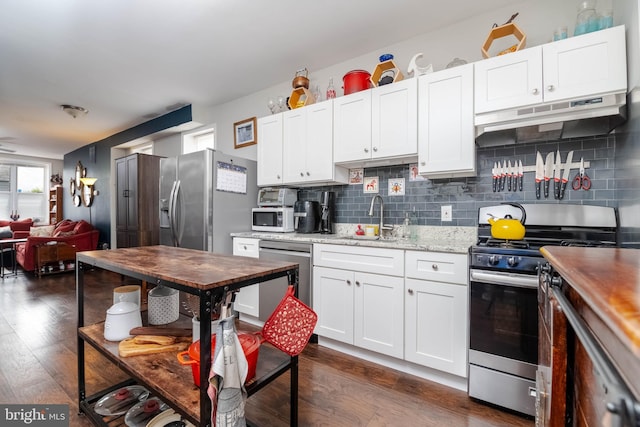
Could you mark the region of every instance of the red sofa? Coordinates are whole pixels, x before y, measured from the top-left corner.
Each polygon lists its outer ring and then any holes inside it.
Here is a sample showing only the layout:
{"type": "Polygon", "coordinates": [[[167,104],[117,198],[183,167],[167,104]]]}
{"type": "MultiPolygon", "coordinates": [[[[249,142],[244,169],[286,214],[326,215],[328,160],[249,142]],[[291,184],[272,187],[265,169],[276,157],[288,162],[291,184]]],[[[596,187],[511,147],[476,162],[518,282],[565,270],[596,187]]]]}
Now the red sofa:
{"type": "Polygon", "coordinates": [[[34,271],[36,267],[35,258],[35,247],[53,241],[60,242],[64,242],[69,245],[75,246],[78,252],[97,249],[99,238],[99,230],[95,229],[92,225],[83,220],[76,222],[69,220],[64,220],[56,224],[52,236],[39,237],[37,236],[28,236],[26,242],[16,244],[16,262],[26,271],[34,271]]]}

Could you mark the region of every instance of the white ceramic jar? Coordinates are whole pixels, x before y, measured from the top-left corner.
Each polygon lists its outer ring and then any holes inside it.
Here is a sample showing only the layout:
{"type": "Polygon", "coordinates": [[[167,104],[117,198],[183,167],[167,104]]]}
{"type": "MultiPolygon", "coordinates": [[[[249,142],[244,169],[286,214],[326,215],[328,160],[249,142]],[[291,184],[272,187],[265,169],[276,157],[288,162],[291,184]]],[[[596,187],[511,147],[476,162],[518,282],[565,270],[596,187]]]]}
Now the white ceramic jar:
{"type": "Polygon", "coordinates": [[[120,341],[131,336],[129,332],[133,328],[142,326],[141,314],[137,304],[130,302],[118,302],[110,307],[107,311],[104,327],[104,336],[107,341],[120,341]]]}

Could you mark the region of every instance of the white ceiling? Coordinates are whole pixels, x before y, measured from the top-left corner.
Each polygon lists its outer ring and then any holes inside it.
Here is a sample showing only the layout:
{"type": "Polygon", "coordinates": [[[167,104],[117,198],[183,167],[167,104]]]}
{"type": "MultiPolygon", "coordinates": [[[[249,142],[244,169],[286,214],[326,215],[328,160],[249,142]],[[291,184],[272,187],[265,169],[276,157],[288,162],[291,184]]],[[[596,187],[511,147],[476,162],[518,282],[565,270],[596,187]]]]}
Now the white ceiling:
{"type": "Polygon", "coordinates": [[[377,49],[509,4],[515,0],[395,0],[386,2],[363,0],[122,0],[97,1],[76,0],[5,0],[0,15],[0,155],[14,149],[14,154],[61,159],[64,154],[190,103],[205,106],[217,105],[286,81],[302,63],[309,69],[321,69],[377,49]],[[60,104],[79,105],[89,110],[88,115],[74,119],[61,111],[60,104]]]}

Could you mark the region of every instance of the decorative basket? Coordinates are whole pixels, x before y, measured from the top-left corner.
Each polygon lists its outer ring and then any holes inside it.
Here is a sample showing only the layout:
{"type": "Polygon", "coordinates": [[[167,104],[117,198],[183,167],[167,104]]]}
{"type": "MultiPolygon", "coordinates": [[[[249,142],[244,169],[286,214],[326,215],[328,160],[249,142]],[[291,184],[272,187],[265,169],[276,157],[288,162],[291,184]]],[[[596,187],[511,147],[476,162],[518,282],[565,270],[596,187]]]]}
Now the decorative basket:
{"type": "Polygon", "coordinates": [[[317,322],[317,314],[300,300],[294,296],[294,287],[290,285],[282,300],[264,324],[261,334],[264,340],[268,342],[280,350],[292,356],[300,354],[306,346],[317,322]]]}

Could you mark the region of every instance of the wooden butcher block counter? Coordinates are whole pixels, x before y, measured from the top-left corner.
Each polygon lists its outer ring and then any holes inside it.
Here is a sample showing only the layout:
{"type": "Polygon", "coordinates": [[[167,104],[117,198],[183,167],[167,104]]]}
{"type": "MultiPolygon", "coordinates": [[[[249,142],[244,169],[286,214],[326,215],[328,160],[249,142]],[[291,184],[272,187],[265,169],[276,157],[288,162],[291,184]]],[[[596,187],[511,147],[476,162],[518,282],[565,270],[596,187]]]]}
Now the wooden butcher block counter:
{"type": "Polygon", "coordinates": [[[241,282],[246,287],[246,282],[251,281],[255,283],[265,280],[265,276],[277,274],[294,268],[298,264],[285,262],[267,261],[257,259],[217,254],[203,251],[159,245],[111,250],[90,251],[78,253],[77,260],[87,264],[128,275],[137,275],[152,279],[151,283],[160,283],[164,281],[202,290],[211,290],[227,286],[233,289],[241,282]]]}
{"type": "MultiPolygon", "coordinates": [[[[207,394],[208,379],[211,363],[211,314],[213,306],[222,299],[224,293],[257,283],[263,283],[274,278],[286,276],[290,284],[297,285],[299,265],[295,263],[216,254],[203,251],[165,246],[147,246],[141,247],[81,252],[77,254],[76,280],[78,307],[78,373],[79,407],[95,425],[112,425],[111,420],[95,413],[94,406],[99,397],[124,385],[120,384],[91,396],[86,395],[85,363],[84,344],[89,344],[113,363],[131,376],[130,382],[142,384],[189,421],[198,426],[210,426],[211,402],[207,394]],[[95,267],[139,279],[150,284],[166,286],[198,296],[201,340],[200,353],[200,387],[195,386],[191,367],[180,365],[174,352],[124,357],[119,353],[119,343],[104,340],[104,322],[84,326],[84,303],[85,299],[84,278],[95,267]]],[[[297,385],[298,371],[297,356],[290,356],[265,343],[261,345],[256,377],[245,385],[249,397],[287,371],[290,375],[290,417],[292,426],[297,425],[298,395],[297,385]]]]}
{"type": "MultiPolygon", "coordinates": [[[[605,407],[612,402],[619,402],[619,396],[612,386],[603,386],[603,378],[609,377],[601,367],[608,364],[631,396],[630,400],[640,401],[640,250],[632,249],[547,246],[540,250],[551,266],[555,283],[555,297],[550,297],[552,305],[564,295],[570,307],[557,309],[554,316],[563,318],[558,322],[557,318],[552,327],[542,316],[543,330],[565,324],[572,311],[601,351],[603,363],[598,364],[576,329],[568,321],[565,333],[551,341],[555,342],[552,355],[539,354],[539,360],[553,359],[551,366],[562,366],[565,372],[553,372],[554,379],[565,378],[568,400],[560,412],[566,412],[566,420],[559,420],[558,410],[549,422],[538,425],[565,425],[575,423],[579,425],[609,425],[612,415],[605,407]],[[561,277],[561,286],[557,286],[561,277]]],[[[544,295],[544,281],[541,281],[541,291],[544,295]]],[[[555,395],[552,406],[559,402],[555,395]]]]}

